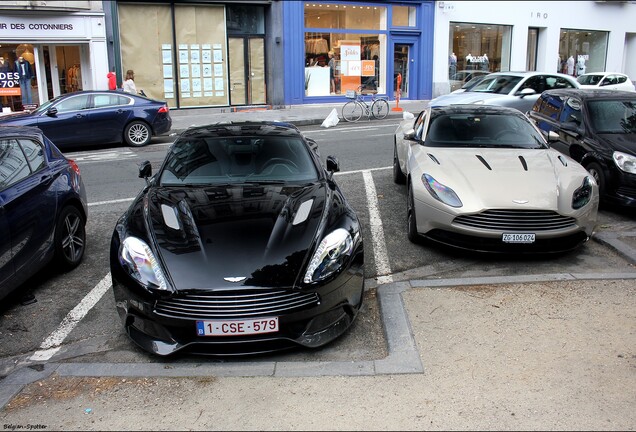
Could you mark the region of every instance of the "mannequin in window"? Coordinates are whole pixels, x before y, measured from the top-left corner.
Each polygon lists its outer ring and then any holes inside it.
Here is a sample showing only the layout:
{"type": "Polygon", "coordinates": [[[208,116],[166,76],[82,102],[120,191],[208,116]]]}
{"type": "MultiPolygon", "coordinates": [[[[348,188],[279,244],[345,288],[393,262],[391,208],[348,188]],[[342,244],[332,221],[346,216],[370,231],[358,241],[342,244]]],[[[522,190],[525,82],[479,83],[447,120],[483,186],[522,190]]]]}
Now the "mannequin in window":
{"type": "Polygon", "coordinates": [[[489,59],[486,53],[484,53],[483,57],[483,61],[481,65],[481,70],[484,71],[489,71],[489,59]]]}
{"type": "MultiPolygon", "coordinates": [[[[12,69],[10,64],[4,57],[0,56],[0,72],[12,72],[12,69]]],[[[4,77],[4,79],[8,79],[8,77],[4,77]]]]}
{"type": "Polygon", "coordinates": [[[452,53],[449,57],[449,77],[452,78],[455,74],[457,70],[457,57],[456,55],[453,51],[452,53]]]}
{"type": "Polygon", "coordinates": [[[18,72],[20,89],[21,89],[22,100],[22,104],[32,104],[32,95],[31,80],[33,77],[33,71],[30,63],[20,56],[16,64],[16,71],[18,72]]]}
{"type": "Polygon", "coordinates": [[[585,74],[586,69],[585,60],[583,57],[584,56],[579,56],[578,61],[576,65],[576,75],[579,76],[585,74]]]}
{"type": "Polygon", "coordinates": [[[567,68],[567,74],[570,75],[574,75],[574,69],[575,61],[573,56],[571,54],[567,60],[566,64],[567,68]]]}
{"type": "Polygon", "coordinates": [[[473,63],[472,65],[473,59],[473,58],[472,54],[469,53],[465,58],[465,66],[467,70],[472,70],[473,68],[473,63]]]}

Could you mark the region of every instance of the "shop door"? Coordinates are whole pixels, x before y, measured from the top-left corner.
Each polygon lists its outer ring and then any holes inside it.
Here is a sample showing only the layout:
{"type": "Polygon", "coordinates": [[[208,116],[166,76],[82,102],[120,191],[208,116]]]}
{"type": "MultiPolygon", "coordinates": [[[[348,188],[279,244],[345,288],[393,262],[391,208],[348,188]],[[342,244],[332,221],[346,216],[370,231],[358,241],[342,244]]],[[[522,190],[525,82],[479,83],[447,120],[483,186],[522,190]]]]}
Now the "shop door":
{"type": "Polygon", "coordinates": [[[230,105],[242,105],[265,104],[266,100],[264,43],[264,38],[260,37],[229,37],[229,57],[230,101],[230,105]]]}
{"type": "Polygon", "coordinates": [[[393,41],[393,94],[396,98],[398,89],[398,75],[401,75],[400,98],[407,99],[416,97],[416,93],[417,79],[419,67],[416,56],[417,50],[417,42],[415,39],[411,40],[407,38],[394,38],[393,41]]]}

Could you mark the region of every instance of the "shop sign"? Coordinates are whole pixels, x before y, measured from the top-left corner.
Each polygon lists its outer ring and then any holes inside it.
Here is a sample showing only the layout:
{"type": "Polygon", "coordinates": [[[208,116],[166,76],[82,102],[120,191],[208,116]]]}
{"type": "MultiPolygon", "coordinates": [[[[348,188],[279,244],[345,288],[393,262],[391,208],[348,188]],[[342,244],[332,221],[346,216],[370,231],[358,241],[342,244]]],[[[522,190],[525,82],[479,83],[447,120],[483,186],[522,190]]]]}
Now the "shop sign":
{"type": "Polygon", "coordinates": [[[19,83],[19,76],[18,72],[0,72],[0,96],[20,96],[21,94],[19,83]]]}
{"type": "Polygon", "coordinates": [[[84,17],[64,17],[28,18],[22,17],[0,16],[0,37],[23,38],[43,38],[77,36],[85,36],[84,17]]]}
{"type": "Polygon", "coordinates": [[[355,45],[346,44],[342,44],[341,47],[341,53],[340,51],[341,60],[346,61],[360,61],[361,57],[361,48],[359,44],[355,45]]]}

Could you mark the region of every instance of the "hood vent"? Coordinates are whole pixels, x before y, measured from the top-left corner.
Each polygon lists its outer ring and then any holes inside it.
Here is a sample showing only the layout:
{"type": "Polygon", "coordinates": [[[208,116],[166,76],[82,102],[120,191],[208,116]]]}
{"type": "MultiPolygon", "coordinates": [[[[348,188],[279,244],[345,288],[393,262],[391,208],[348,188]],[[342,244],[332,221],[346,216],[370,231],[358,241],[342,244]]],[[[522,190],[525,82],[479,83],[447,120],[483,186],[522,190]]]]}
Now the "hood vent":
{"type": "Polygon", "coordinates": [[[293,220],[292,224],[297,225],[306,221],[309,215],[312,208],[313,202],[313,198],[302,203],[299,207],[293,220]]]}
{"type": "Polygon", "coordinates": [[[565,167],[567,167],[567,161],[560,155],[559,154],[558,158],[565,167]]]}
{"type": "Polygon", "coordinates": [[[525,171],[528,171],[528,166],[526,161],[524,157],[520,155],[519,158],[520,161],[525,171]]]}
{"type": "Polygon", "coordinates": [[[173,207],[169,206],[165,204],[161,204],[161,209],[164,221],[167,226],[175,230],[179,230],[180,228],[179,220],[177,216],[177,210],[173,207]]]}
{"type": "Polygon", "coordinates": [[[427,153],[427,154],[431,160],[432,160],[439,165],[441,165],[439,161],[435,158],[435,156],[429,153],[427,153]]]}
{"type": "Polygon", "coordinates": [[[488,163],[485,160],[482,156],[478,155],[475,156],[488,168],[488,169],[492,171],[492,169],[488,163]]]}

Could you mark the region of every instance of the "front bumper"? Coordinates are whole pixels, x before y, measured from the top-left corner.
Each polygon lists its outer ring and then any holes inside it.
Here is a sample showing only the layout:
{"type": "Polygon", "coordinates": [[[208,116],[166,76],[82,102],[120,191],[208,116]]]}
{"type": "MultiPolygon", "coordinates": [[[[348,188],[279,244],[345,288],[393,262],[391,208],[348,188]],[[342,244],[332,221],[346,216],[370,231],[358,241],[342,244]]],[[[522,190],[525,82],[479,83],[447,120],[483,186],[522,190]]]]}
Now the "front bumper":
{"type": "Polygon", "coordinates": [[[590,204],[573,216],[566,217],[553,213],[557,219],[572,220],[570,224],[563,222],[564,226],[557,229],[534,229],[523,228],[521,223],[517,226],[509,226],[501,229],[469,226],[459,222],[461,218],[459,214],[452,214],[426,202],[415,199],[415,207],[418,233],[425,238],[444,245],[472,251],[502,253],[561,253],[575,249],[590,239],[596,225],[597,213],[597,207],[590,204]],[[507,243],[503,241],[503,233],[535,233],[535,241],[531,243],[507,243]]]}
{"type": "MultiPolygon", "coordinates": [[[[279,332],[256,335],[228,336],[197,336],[196,320],[217,319],[203,316],[186,318],[182,317],[168,316],[161,311],[161,302],[165,301],[141,288],[120,269],[112,268],[113,287],[117,309],[126,331],[132,340],[142,348],[157,355],[168,355],[183,350],[188,352],[215,355],[238,355],[266,353],[301,346],[311,348],[323,346],[343,334],[353,322],[362,304],[364,287],[363,256],[361,251],[354,258],[349,268],[334,279],[314,289],[301,290],[304,296],[315,294],[316,301],[299,310],[277,314],[279,321],[279,332]]],[[[267,314],[262,316],[245,316],[244,319],[265,318],[273,315],[267,314]]],[[[239,315],[231,320],[242,319],[239,315]]],[[[287,290],[291,293],[299,290],[287,290]]]]}

